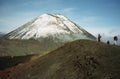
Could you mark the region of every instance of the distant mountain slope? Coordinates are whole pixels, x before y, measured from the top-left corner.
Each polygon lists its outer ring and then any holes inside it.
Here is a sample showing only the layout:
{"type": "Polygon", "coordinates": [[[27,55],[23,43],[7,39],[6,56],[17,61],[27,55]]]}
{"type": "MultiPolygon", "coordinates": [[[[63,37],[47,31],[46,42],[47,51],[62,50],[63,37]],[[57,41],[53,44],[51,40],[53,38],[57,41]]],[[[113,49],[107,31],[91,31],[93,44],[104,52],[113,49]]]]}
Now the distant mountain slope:
{"type": "Polygon", "coordinates": [[[68,43],[54,51],[48,54],[33,61],[25,64],[19,65],[15,67],[15,68],[20,72],[12,71],[11,69],[7,69],[10,71],[8,79],[120,79],[120,75],[119,77],[120,71],[120,47],[114,46],[109,45],[101,43],[98,43],[94,41],[83,40],[80,40],[69,43],[68,43]]]}
{"type": "Polygon", "coordinates": [[[51,51],[56,49],[56,48],[61,46],[59,45],[63,45],[61,44],[58,45],[53,43],[52,42],[48,44],[48,42],[40,42],[37,40],[32,40],[34,39],[29,40],[25,40],[13,39],[0,39],[0,57],[3,56],[12,56],[10,57],[17,56],[22,56],[34,54],[41,54],[42,55],[47,53],[51,51]]]}

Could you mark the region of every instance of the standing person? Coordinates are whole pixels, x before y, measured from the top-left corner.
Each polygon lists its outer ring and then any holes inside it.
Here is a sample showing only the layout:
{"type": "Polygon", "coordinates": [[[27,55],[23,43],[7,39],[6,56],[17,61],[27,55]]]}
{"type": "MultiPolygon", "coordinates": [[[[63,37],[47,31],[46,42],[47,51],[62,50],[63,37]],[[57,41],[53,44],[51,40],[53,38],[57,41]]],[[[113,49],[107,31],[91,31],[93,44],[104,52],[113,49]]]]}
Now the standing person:
{"type": "Polygon", "coordinates": [[[114,45],[118,45],[117,44],[118,37],[116,36],[114,36],[114,45]]]}
{"type": "Polygon", "coordinates": [[[102,35],[98,34],[98,42],[101,42],[101,36],[102,35]]]}

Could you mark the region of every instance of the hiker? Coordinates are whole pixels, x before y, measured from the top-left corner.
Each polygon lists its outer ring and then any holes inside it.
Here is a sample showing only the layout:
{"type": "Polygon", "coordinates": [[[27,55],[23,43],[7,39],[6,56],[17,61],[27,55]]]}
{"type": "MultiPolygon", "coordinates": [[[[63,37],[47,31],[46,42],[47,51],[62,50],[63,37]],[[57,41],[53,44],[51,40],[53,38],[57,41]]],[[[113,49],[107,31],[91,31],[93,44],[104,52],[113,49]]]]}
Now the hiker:
{"type": "Polygon", "coordinates": [[[107,40],[107,44],[110,44],[109,40],[108,42],[107,40]]]}
{"type": "Polygon", "coordinates": [[[118,45],[117,44],[118,37],[116,36],[114,36],[114,45],[118,45]]]}
{"type": "Polygon", "coordinates": [[[102,35],[98,34],[98,42],[101,42],[101,36],[102,35]]]}

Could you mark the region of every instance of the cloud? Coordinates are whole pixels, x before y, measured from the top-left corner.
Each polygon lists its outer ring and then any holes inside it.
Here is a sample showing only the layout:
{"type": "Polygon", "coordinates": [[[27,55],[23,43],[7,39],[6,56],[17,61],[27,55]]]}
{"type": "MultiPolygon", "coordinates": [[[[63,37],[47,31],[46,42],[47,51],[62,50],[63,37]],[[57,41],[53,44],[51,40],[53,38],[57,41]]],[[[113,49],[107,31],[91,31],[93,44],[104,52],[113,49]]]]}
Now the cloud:
{"type": "Polygon", "coordinates": [[[79,20],[79,22],[85,23],[97,21],[97,18],[99,17],[93,16],[83,16],[85,17],[81,17],[79,20]]]}
{"type": "Polygon", "coordinates": [[[95,27],[84,27],[84,29],[85,29],[92,34],[96,36],[99,34],[105,35],[103,34],[108,35],[109,30],[107,28],[95,27]]]}
{"type": "Polygon", "coordinates": [[[120,35],[120,28],[113,28],[115,29],[111,29],[109,32],[110,34],[115,35],[120,35]]]}
{"type": "Polygon", "coordinates": [[[74,8],[66,8],[60,11],[66,12],[70,12],[74,10],[74,8]]]}
{"type": "Polygon", "coordinates": [[[98,26],[94,26],[92,27],[84,27],[84,29],[85,29],[92,34],[96,36],[99,34],[104,35],[110,37],[112,37],[116,35],[120,35],[120,30],[119,32],[120,28],[115,27],[103,26],[105,27],[98,26]],[[109,27],[109,28],[108,29],[108,27],[109,27]]]}
{"type": "Polygon", "coordinates": [[[104,21],[102,24],[101,19],[101,17],[97,16],[84,16],[82,17],[81,17],[75,20],[76,23],[80,25],[86,30],[92,34],[96,36],[99,34],[106,35],[107,36],[111,36],[111,37],[115,35],[120,35],[120,27],[118,26],[113,26],[108,24],[104,24],[104,21]]]}
{"type": "Polygon", "coordinates": [[[64,13],[69,13],[75,10],[74,8],[63,8],[65,9],[54,10],[51,12],[56,13],[61,13],[66,14],[64,13]]]}

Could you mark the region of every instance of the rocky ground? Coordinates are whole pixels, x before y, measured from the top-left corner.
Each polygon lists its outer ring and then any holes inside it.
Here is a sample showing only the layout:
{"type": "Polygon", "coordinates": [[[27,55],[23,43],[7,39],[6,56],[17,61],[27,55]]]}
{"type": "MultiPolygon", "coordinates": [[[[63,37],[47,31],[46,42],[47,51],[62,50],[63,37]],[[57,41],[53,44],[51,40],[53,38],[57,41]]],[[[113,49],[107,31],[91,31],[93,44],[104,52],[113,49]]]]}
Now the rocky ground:
{"type": "Polygon", "coordinates": [[[95,41],[83,40],[78,40],[73,42],[65,44],[65,45],[41,57],[36,57],[32,59],[34,60],[30,60],[24,63],[19,64],[15,66],[4,70],[0,72],[0,77],[4,79],[120,79],[120,75],[119,77],[120,71],[120,47],[116,46],[108,45],[103,43],[99,43],[95,41]]]}

